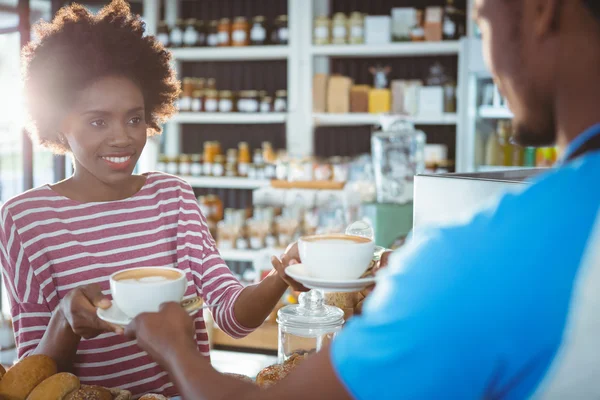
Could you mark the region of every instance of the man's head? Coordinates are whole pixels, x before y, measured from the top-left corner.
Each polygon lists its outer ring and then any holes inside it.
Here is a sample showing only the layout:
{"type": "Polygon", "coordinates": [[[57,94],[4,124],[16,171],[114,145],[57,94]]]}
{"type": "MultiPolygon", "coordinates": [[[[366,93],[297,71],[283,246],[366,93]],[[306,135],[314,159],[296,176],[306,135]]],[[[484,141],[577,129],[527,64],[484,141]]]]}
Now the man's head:
{"type": "Polygon", "coordinates": [[[584,42],[600,43],[600,0],[475,0],[474,15],[481,29],[486,61],[491,69],[494,77],[514,114],[515,138],[521,145],[535,146],[552,145],[556,140],[556,105],[561,87],[565,86],[576,74],[573,63],[586,61],[570,59],[576,46],[588,45],[584,42]]]}

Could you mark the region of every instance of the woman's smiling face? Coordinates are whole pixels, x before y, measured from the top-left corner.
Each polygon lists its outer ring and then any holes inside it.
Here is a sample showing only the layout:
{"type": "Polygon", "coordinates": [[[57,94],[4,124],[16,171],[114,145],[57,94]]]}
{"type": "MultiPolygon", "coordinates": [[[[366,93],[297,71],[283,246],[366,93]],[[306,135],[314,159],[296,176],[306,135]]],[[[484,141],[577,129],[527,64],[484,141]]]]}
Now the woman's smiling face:
{"type": "Polygon", "coordinates": [[[74,158],[76,173],[90,175],[107,185],[118,185],[125,182],[131,175],[146,143],[147,133],[144,98],[141,90],[132,80],[119,76],[107,76],[97,80],[78,93],[77,100],[63,122],[61,132],[74,158]]]}

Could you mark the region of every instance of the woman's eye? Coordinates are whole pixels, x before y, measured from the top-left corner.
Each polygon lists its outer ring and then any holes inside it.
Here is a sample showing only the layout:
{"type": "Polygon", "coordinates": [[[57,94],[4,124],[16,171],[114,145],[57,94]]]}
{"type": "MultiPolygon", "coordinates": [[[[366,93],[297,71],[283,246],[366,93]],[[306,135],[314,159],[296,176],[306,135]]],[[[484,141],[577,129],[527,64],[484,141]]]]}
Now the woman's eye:
{"type": "Polygon", "coordinates": [[[130,123],[136,125],[141,123],[142,122],[142,118],[138,117],[135,117],[130,120],[130,123]]]}
{"type": "Polygon", "coordinates": [[[98,127],[105,126],[106,124],[104,120],[98,119],[100,120],[95,120],[91,122],[91,125],[94,126],[98,127]]]}

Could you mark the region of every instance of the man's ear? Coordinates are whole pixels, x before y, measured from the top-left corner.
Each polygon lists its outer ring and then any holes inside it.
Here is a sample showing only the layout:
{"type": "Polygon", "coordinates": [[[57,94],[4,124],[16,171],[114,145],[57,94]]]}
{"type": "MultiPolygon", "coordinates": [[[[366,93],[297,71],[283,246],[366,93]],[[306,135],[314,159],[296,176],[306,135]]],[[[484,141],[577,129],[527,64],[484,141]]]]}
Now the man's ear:
{"type": "Polygon", "coordinates": [[[555,32],[559,29],[560,19],[560,15],[564,4],[564,0],[529,0],[524,2],[523,6],[527,8],[525,12],[530,14],[530,18],[525,19],[532,21],[531,27],[538,38],[546,36],[555,32]]]}

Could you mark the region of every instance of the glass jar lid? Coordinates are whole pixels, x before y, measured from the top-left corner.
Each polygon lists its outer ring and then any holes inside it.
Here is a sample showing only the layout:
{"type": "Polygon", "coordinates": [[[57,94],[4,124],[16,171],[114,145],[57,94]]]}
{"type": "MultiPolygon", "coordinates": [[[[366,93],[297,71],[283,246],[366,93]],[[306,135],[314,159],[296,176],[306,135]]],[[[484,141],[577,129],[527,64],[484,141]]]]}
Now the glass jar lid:
{"type": "Polygon", "coordinates": [[[285,306],[278,311],[278,315],[277,322],[282,328],[287,327],[292,328],[296,331],[315,332],[315,336],[330,331],[337,331],[344,323],[344,313],[339,307],[330,306],[325,304],[322,292],[316,290],[312,290],[306,293],[301,293],[299,297],[299,304],[285,306]]]}

